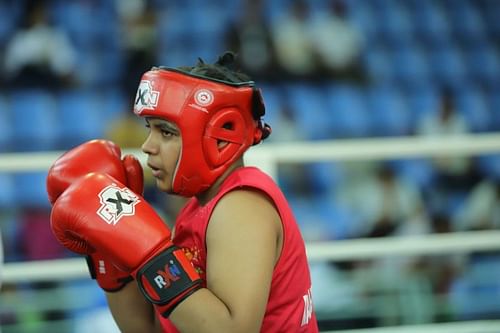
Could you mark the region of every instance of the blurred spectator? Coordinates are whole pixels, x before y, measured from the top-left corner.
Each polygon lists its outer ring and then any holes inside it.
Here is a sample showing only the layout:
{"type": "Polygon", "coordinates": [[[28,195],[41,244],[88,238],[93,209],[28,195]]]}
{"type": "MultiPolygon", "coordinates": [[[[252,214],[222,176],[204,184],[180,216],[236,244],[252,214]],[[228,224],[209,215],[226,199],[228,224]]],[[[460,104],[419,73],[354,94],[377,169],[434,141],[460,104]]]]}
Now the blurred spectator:
{"type": "Polygon", "coordinates": [[[362,81],[364,78],[364,72],[361,66],[360,57],[363,50],[363,42],[361,32],[348,20],[348,7],[343,0],[330,0],[328,6],[328,11],[323,12],[313,18],[311,22],[310,37],[321,62],[328,74],[335,80],[345,80],[362,81]]]}
{"type": "Polygon", "coordinates": [[[273,45],[269,31],[269,27],[263,16],[263,0],[254,1],[246,0],[244,6],[242,17],[238,17],[229,25],[226,37],[228,48],[237,52],[242,71],[249,74],[254,80],[263,81],[272,80],[276,79],[279,72],[277,68],[273,45]]]}
{"type": "MultiPolygon", "coordinates": [[[[438,322],[449,321],[453,319],[451,310],[453,306],[451,303],[450,292],[454,284],[461,274],[467,262],[467,255],[462,253],[448,254],[435,255],[424,257],[421,263],[420,268],[429,279],[434,297],[434,301],[435,311],[433,321],[438,322]]],[[[451,219],[448,214],[438,213],[432,217],[432,233],[448,233],[453,232],[453,228],[451,219]]]]}
{"type": "Polygon", "coordinates": [[[419,220],[424,217],[423,211],[424,203],[420,192],[414,183],[407,182],[398,177],[394,170],[389,165],[381,165],[373,172],[368,173],[365,177],[362,176],[355,180],[355,183],[347,182],[344,186],[348,187],[345,191],[339,190],[339,200],[354,213],[353,214],[359,217],[360,223],[357,227],[357,231],[358,237],[380,237],[393,235],[400,229],[403,234],[403,225],[413,220],[418,221],[418,229],[426,230],[426,223],[419,220]]]}
{"type": "Polygon", "coordinates": [[[136,0],[122,1],[115,1],[120,20],[122,48],[125,56],[125,68],[121,82],[123,91],[127,97],[131,100],[130,105],[132,105],[136,90],[142,74],[158,63],[156,63],[157,46],[156,23],[156,17],[154,8],[148,0],[136,0]]]}
{"type": "MultiPolygon", "coordinates": [[[[444,213],[453,214],[462,196],[476,184],[479,178],[478,173],[471,157],[461,156],[450,156],[442,153],[440,156],[433,158],[436,177],[433,183],[433,189],[429,191],[431,208],[436,213],[444,213]]],[[[417,134],[432,140],[440,140],[468,134],[470,130],[463,115],[456,110],[454,103],[454,98],[450,90],[444,89],[441,94],[441,98],[438,110],[429,112],[422,118],[417,126],[417,134]]]]}
{"type": "MultiPolygon", "coordinates": [[[[439,140],[454,136],[468,134],[470,130],[465,119],[455,108],[453,96],[450,91],[446,90],[442,92],[439,107],[435,112],[431,110],[423,117],[417,125],[417,134],[429,138],[439,140]]],[[[439,157],[434,160],[437,169],[444,173],[451,175],[460,175],[467,171],[470,162],[469,158],[439,157]]]]}
{"type": "Polygon", "coordinates": [[[49,23],[45,1],[27,1],[22,24],[6,45],[3,69],[5,76],[5,83],[8,88],[32,88],[57,89],[74,84],[74,73],[76,64],[75,51],[66,34],[49,23]]]}
{"type": "Polygon", "coordinates": [[[457,229],[461,231],[474,230],[483,230],[500,229],[500,180],[489,179],[485,179],[475,186],[468,196],[463,207],[457,214],[456,223],[457,229]]]}
{"type": "Polygon", "coordinates": [[[307,79],[319,77],[320,69],[318,65],[320,61],[310,34],[310,8],[306,0],[294,0],[292,3],[280,16],[273,20],[271,27],[271,36],[279,65],[284,71],[282,77],[290,77],[294,79],[307,79]]]}

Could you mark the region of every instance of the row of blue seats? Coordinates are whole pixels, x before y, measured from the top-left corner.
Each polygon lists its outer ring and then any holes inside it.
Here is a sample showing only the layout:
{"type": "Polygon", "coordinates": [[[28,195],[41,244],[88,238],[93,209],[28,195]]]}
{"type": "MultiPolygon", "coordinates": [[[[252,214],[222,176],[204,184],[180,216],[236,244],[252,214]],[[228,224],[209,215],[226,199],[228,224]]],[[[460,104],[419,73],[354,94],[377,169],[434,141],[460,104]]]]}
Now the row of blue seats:
{"type": "Polygon", "coordinates": [[[438,47],[428,50],[424,50],[417,44],[392,50],[379,46],[367,51],[363,54],[363,64],[366,71],[371,77],[374,82],[387,81],[399,82],[412,86],[419,86],[431,84],[439,84],[451,86],[457,86],[474,83],[500,89],[500,54],[493,46],[488,45],[478,48],[462,50],[453,44],[443,44],[438,47]]]}
{"type": "MultiPolygon", "coordinates": [[[[430,86],[417,90],[405,91],[390,85],[367,87],[333,84],[314,84],[300,82],[279,85],[263,84],[262,89],[268,111],[266,117],[267,121],[273,126],[277,137],[287,129],[282,119],[288,117],[301,132],[297,134],[297,139],[305,139],[312,140],[355,137],[398,136],[413,134],[424,116],[438,113],[440,105],[440,91],[430,86]]],[[[103,136],[109,125],[113,120],[131,110],[126,96],[115,90],[99,91],[67,91],[56,94],[40,90],[20,90],[0,96],[0,151],[26,151],[66,149],[85,140],[103,136]]],[[[456,92],[455,98],[456,110],[463,115],[472,132],[500,131],[500,97],[494,89],[486,93],[474,86],[466,86],[456,92]]]]}
{"type": "Polygon", "coordinates": [[[32,151],[62,149],[66,149],[86,140],[103,136],[109,124],[123,113],[133,111],[122,94],[116,90],[100,91],[67,91],[57,94],[42,90],[17,90],[10,93],[3,94],[0,98],[0,151],[32,151]]]}
{"type": "MultiPolygon", "coordinates": [[[[485,4],[466,0],[454,1],[452,6],[440,1],[405,1],[381,0],[363,1],[346,1],[349,13],[349,19],[358,26],[366,37],[367,42],[377,42],[377,35],[397,43],[404,42],[413,33],[430,42],[439,42],[445,40],[467,40],[471,42],[492,38],[500,31],[494,13],[500,9],[497,1],[481,1],[485,4]]],[[[159,1],[153,2],[158,14],[157,22],[159,42],[166,41],[172,46],[170,36],[190,34],[193,38],[200,36],[198,40],[219,38],[231,20],[237,22],[245,12],[243,1],[207,1],[191,0],[189,1],[159,1]]],[[[120,42],[121,30],[116,4],[109,0],[96,2],[88,1],[68,1],[56,0],[48,5],[50,18],[56,25],[67,31],[78,46],[94,48],[96,44],[105,47],[117,47],[120,42]]],[[[5,40],[15,29],[21,18],[22,1],[11,3],[0,3],[0,41],[5,40]]],[[[292,2],[288,0],[264,2],[264,14],[272,21],[287,11],[292,2]]],[[[313,13],[325,14],[329,1],[308,1],[313,13]]]]}
{"type": "MultiPolygon", "coordinates": [[[[265,85],[263,89],[265,101],[269,110],[268,117],[271,124],[275,124],[277,133],[281,131],[280,124],[284,112],[288,112],[295,126],[302,138],[310,140],[355,137],[400,136],[414,134],[424,116],[436,115],[440,107],[440,91],[430,86],[417,90],[404,91],[397,87],[390,85],[375,86],[366,88],[348,85],[327,85],[289,84],[277,86],[265,85]]],[[[500,99],[495,90],[487,94],[472,86],[468,86],[456,91],[454,98],[456,111],[463,115],[472,132],[500,131],[500,99]]]]}
{"type": "MultiPolygon", "coordinates": [[[[367,43],[363,56],[366,69],[374,79],[413,85],[425,85],[434,81],[446,84],[461,84],[469,82],[500,85],[500,55],[494,44],[494,33],[496,20],[481,20],[482,16],[490,17],[489,12],[498,12],[500,6],[494,2],[484,0],[482,5],[469,1],[459,0],[452,7],[434,0],[400,2],[389,0],[358,1],[347,1],[351,11],[350,19],[361,28],[367,43]],[[462,51],[460,39],[467,35],[474,44],[462,51]],[[456,33],[451,32],[455,26],[456,33]]],[[[69,2],[58,0],[50,4],[50,15],[55,24],[68,32],[78,51],[78,78],[84,84],[90,86],[118,83],[126,70],[123,51],[121,46],[122,34],[115,3],[109,0],[96,2],[80,1],[69,2]]],[[[199,7],[200,1],[170,1],[154,4],[159,8],[157,23],[159,44],[157,56],[159,64],[174,66],[186,64],[186,55],[193,55],[193,61],[199,56],[210,61],[216,57],[225,46],[224,34],[231,20],[237,21],[243,10],[243,1],[227,2],[213,0],[199,7]]],[[[20,19],[20,5],[2,2],[0,6],[0,29],[0,43],[5,42],[13,32],[20,19]]],[[[291,5],[290,1],[281,0],[266,3],[266,11],[282,13],[284,7],[291,5]]],[[[315,12],[325,11],[328,1],[309,1],[315,12]]]]}

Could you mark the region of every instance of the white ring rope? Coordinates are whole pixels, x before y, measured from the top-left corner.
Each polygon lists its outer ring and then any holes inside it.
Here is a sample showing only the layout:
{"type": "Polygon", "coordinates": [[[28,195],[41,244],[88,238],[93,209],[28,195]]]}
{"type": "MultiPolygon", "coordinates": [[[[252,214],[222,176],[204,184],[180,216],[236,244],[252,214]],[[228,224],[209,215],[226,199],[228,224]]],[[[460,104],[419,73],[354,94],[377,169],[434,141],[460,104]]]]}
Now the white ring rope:
{"type": "MultiPolygon", "coordinates": [[[[365,139],[353,139],[307,142],[268,143],[251,148],[246,154],[246,159],[251,165],[273,164],[280,162],[291,162],[300,163],[341,160],[376,160],[433,156],[440,155],[476,155],[500,152],[500,134],[495,132],[490,134],[463,135],[445,138],[441,137],[434,138],[412,137],[365,139]]],[[[58,151],[54,152],[6,153],[0,154],[0,172],[22,172],[47,170],[50,166],[63,152],[58,151]]],[[[124,153],[131,153],[137,156],[144,164],[146,156],[139,150],[124,150],[124,153]]]]}
{"type": "MultiPolygon", "coordinates": [[[[320,242],[308,243],[306,248],[309,261],[323,261],[327,260],[338,261],[347,260],[370,259],[382,257],[396,256],[433,255],[448,253],[466,253],[476,251],[492,251],[500,249],[500,231],[476,231],[470,232],[443,234],[434,234],[422,236],[411,236],[388,238],[341,240],[333,242],[320,242]]],[[[43,281],[54,281],[90,277],[84,258],[65,259],[11,263],[4,264],[3,277],[3,283],[13,283],[43,281]]]]}

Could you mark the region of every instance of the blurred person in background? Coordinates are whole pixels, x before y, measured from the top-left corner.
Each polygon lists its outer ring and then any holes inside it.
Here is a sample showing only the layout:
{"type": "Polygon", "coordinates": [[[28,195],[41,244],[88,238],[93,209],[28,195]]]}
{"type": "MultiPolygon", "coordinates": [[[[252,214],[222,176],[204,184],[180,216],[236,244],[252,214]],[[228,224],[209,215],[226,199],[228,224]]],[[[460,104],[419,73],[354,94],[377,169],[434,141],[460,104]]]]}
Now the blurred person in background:
{"type": "Polygon", "coordinates": [[[312,18],[310,24],[310,38],[312,42],[324,69],[325,74],[337,80],[343,81],[362,82],[365,76],[360,59],[363,49],[363,41],[361,32],[348,20],[348,6],[346,2],[342,0],[330,0],[328,3],[328,9],[324,12],[319,13],[312,18]]]}
{"type": "Polygon", "coordinates": [[[126,1],[116,0],[115,5],[117,9],[121,34],[120,42],[122,43],[122,49],[125,56],[125,68],[121,81],[123,93],[130,99],[128,105],[133,106],[134,101],[133,98],[136,88],[137,83],[140,79],[141,75],[150,68],[152,64],[156,63],[157,45],[156,12],[152,3],[148,0],[128,0],[126,1]]]}
{"type": "Polygon", "coordinates": [[[500,229],[500,179],[492,178],[485,178],[474,187],[468,196],[464,204],[456,216],[455,224],[457,231],[484,230],[500,229]]]}
{"type": "MultiPolygon", "coordinates": [[[[453,214],[464,197],[481,178],[476,169],[476,166],[473,159],[467,156],[449,156],[443,154],[440,156],[432,158],[433,164],[435,168],[435,174],[433,182],[433,187],[426,192],[427,199],[431,206],[432,213],[447,214],[453,214]]],[[[457,137],[469,134],[471,131],[464,116],[456,109],[454,96],[451,90],[446,87],[442,89],[437,110],[431,110],[421,117],[416,129],[416,134],[421,136],[430,140],[440,140],[457,137]]]]}
{"type": "Polygon", "coordinates": [[[24,13],[21,25],[7,42],[2,67],[5,85],[9,88],[32,88],[55,89],[67,87],[76,84],[74,72],[76,68],[76,51],[64,31],[51,25],[48,15],[45,1],[28,0],[24,6],[24,13]]]}
{"type": "Polygon", "coordinates": [[[311,9],[307,1],[303,0],[293,0],[290,6],[285,9],[272,23],[270,29],[272,41],[275,49],[278,66],[280,66],[282,72],[281,77],[284,79],[312,79],[317,78],[322,75],[319,65],[321,61],[310,34],[310,22],[311,9]]]}
{"type": "Polygon", "coordinates": [[[242,13],[242,17],[237,18],[230,24],[226,33],[226,41],[228,48],[236,51],[243,71],[247,73],[255,79],[261,81],[275,80],[279,78],[279,73],[276,62],[274,49],[269,31],[269,26],[264,17],[263,0],[245,0],[242,13]]]}
{"type": "Polygon", "coordinates": [[[418,231],[409,228],[405,231],[407,221],[419,220],[426,215],[423,211],[424,204],[422,196],[417,186],[413,183],[402,180],[389,164],[376,165],[374,170],[359,171],[362,173],[353,182],[347,181],[339,191],[338,199],[358,217],[360,221],[358,226],[352,228],[358,231],[352,237],[381,237],[395,235],[398,230],[403,233],[414,232],[419,233],[427,228],[419,222],[415,228],[422,229],[418,231]]]}

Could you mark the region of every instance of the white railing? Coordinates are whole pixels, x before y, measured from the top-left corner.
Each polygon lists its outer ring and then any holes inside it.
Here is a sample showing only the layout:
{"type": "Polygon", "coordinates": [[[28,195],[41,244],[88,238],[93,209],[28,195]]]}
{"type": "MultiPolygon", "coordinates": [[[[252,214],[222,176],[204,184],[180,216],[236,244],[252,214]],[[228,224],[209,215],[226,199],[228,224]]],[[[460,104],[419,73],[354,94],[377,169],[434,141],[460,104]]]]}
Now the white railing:
{"type": "MultiPolygon", "coordinates": [[[[457,253],[469,253],[475,251],[483,252],[500,250],[500,231],[476,231],[445,234],[433,234],[422,236],[409,236],[386,238],[343,240],[338,240],[334,242],[315,242],[306,244],[308,258],[310,262],[327,260],[334,261],[369,259],[384,257],[430,255],[457,253]]],[[[4,264],[3,275],[4,283],[55,281],[88,277],[88,270],[84,258],[73,258],[71,259],[45,260],[26,262],[10,263],[4,264]]]]}

